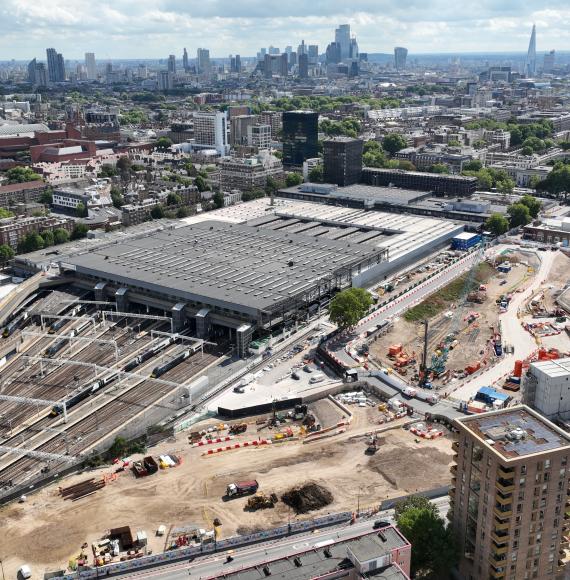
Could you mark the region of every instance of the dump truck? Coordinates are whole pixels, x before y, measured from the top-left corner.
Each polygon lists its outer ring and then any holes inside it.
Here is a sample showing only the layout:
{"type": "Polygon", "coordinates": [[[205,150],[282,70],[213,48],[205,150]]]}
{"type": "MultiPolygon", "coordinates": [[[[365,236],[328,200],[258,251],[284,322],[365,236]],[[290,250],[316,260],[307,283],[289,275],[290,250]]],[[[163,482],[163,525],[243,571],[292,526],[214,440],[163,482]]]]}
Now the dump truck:
{"type": "Polygon", "coordinates": [[[253,494],[257,492],[259,485],[257,480],[251,480],[249,481],[237,482],[231,483],[227,486],[226,495],[229,497],[236,497],[253,494]]]}
{"type": "Polygon", "coordinates": [[[263,509],[270,508],[274,507],[278,500],[276,494],[267,495],[262,492],[260,492],[249,498],[247,502],[246,509],[251,510],[263,509]]]}
{"type": "Polygon", "coordinates": [[[230,426],[229,431],[230,434],[233,435],[244,433],[247,429],[247,423],[237,423],[239,424],[234,424],[230,426]]]}

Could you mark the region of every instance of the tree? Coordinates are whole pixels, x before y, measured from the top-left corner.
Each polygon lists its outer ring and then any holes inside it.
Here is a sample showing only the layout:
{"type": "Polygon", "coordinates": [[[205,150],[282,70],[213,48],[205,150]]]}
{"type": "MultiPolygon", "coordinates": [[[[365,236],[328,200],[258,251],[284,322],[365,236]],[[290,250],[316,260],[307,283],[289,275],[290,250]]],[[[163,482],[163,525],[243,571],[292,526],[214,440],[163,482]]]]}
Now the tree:
{"type": "Polygon", "coordinates": [[[498,191],[503,194],[511,194],[516,184],[513,179],[506,177],[508,178],[496,181],[495,186],[498,191]]]}
{"type": "Polygon", "coordinates": [[[528,224],[531,220],[531,215],[528,207],[521,203],[514,203],[507,208],[507,212],[509,215],[510,228],[514,228],[520,226],[524,226],[528,224]]]}
{"type": "Polygon", "coordinates": [[[18,245],[18,249],[19,253],[26,253],[36,251],[42,249],[44,246],[44,241],[42,237],[36,232],[31,232],[23,237],[18,245]]]}
{"type": "Polygon", "coordinates": [[[564,164],[556,164],[553,169],[544,180],[537,184],[537,189],[548,193],[557,195],[557,194],[570,192],[570,165],[564,164]]]}
{"type": "Polygon", "coordinates": [[[158,149],[164,150],[169,149],[172,145],[172,141],[170,138],[166,137],[161,137],[155,142],[155,147],[158,149]]]}
{"type": "Polygon", "coordinates": [[[324,176],[324,168],[322,164],[318,164],[311,169],[308,174],[309,182],[318,183],[323,182],[324,176]]]}
{"type": "Polygon", "coordinates": [[[69,239],[69,234],[65,229],[61,228],[57,228],[53,230],[54,244],[56,245],[60,244],[65,243],[70,240],[69,239]]]}
{"type": "Polygon", "coordinates": [[[424,509],[433,511],[434,516],[438,514],[436,506],[431,502],[426,497],[418,495],[410,495],[405,499],[395,504],[394,511],[394,516],[396,520],[407,510],[413,508],[424,509]]]}
{"type": "Polygon", "coordinates": [[[482,169],[482,164],[480,160],[476,159],[473,159],[463,165],[463,170],[470,171],[478,171],[482,169]]]}
{"type": "Polygon", "coordinates": [[[117,171],[116,168],[111,165],[107,164],[103,164],[99,172],[98,177],[102,178],[113,177],[117,175],[117,171]]]}
{"type": "Polygon", "coordinates": [[[53,202],[53,189],[49,186],[41,195],[39,199],[40,203],[42,203],[46,205],[51,205],[53,202]]]}
{"type": "Polygon", "coordinates": [[[393,156],[396,153],[407,146],[407,143],[403,136],[397,133],[393,133],[385,136],[382,142],[382,148],[393,156]]]}
{"type": "Polygon", "coordinates": [[[153,220],[154,219],[161,219],[165,217],[164,213],[164,209],[162,205],[160,204],[156,204],[151,210],[150,214],[153,220]]]}
{"type": "Polygon", "coordinates": [[[175,205],[182,205],[183,201],[181,196],[179,194],[172,192],[170,192],[167,196],[167,204],[168,206],[175,205]]]}
{"type": "Polygon", "coordinates": [[[331,300],[329,308],[329,316],[331,321],[336,324],[342,329],[354,327],[367,313],[372,303],[371,295],[365,290],[361,288],[349,288],[339,293],[331,300]]]}
{"type": "Polygon", "coordinates": [[[414,547],[412,551],[411,568],[412,576],[416,578],[423,578],[433,580],[448,578],[453,567],[457,561],[457,547],[453,532],[450,527],[446,527],[444,520],[430,507],[417,507],[410,505],[401,510],[396,519],[398,527],[402,533],[414,547]]]}
{"type": "Polygon", "coordinates": [[[298,173],[290,172],[291,173],[287,173],[286,180],[286,185],[287,187],[291,187],[300,185],[303,181],[303,180],[302,176],[298,173]]]}
{"type": "Polygon", "coordinates": [[[17,183],[21,183],[40,180],[42,179],[41,175],[37,174],[29,167],[22,167],[18,166],[7,170],[5,175],[6,175],[9,184],[17,183]]]}
{"type": "Polygon", "coordinates": [[[14,216],[14,214],[8,210],[4,209],[5,208],[0,208],[0,219],[4,219],[9,218],[14,216]]]}
{"type": "Polygon", "coordinates": [[[125,202],[124,198],[120,189],[116,187],[112,187],[110,191],[110,194],[113,206],[118,209],[119,209],[123,206],[125,202]]]}
{"type": "Polygon", "coordinates": [[[190,210],[187,206],[183,206],[177,209],[176,216],[178,218],[184,218],[189,216],[190,214],[190,210]]]}
{"type": "Polygon", "coordinates": [[[493,235],[498,236],[504,234],[509,228],[509,223],[507,219],[502,214],[498,213],[492,213],[489,217],[485,223],[485,228],[490,231],[493,235]]]}
{"type": "Polygon", "coordinates": [[[89,229],[86,225],[81,223],[77,223],[74,227],[73,231],[72,231],[70,239],[72,240],[76,240],[81,239],[86,237],[89,230],[89,229]]]}
{"type": "Polygon", "coordinates": [[[255,191],[250,191],[242,193],[242,201],[245,202],[265,197],[266,195],[265,191],[261,190],[253,190],[255,191]]]}
{"type": "Polygon", "coordinates": [[[199,175],[195,178],[194,183],[200,193],[209,189],[209,188],[203,176],[199,175]]]}
{"type": "Polygon", "coordinates": [[[432,173],[443,174],[449,174],[449,169],[447,165],[441,163],[438,163],[431,165],[428,170],[428,171],[432,173]]]}
{"type": "Polygon", "coordinates": [[[4,244],[0,245],[0,263],[5,264],[5,263],[13,258],[15,254],[13,249],[8,245],[4,244]]]}
{"type": "Polygon", "coordinates": [[[279,188],[279,184],[275,178],[269,175],[266,179],[266,183],[265,190],[267,195],[269,196],[274,195],[278,188],[279,188]]]}
{"type": "Polygon", "coordinates": [[[130,172],[130,171],[132,167],[132,163],[131,159],[127,156],[121,156],[117,161],[116,166],[117,170],[121,172],[130,172]]]}
{"type": "Polygon", "coordinates": [[[224,207],[225,203],[224,195],[222,192],[218,191],[213,195],[212,200],[216,209],[218,209],[224,207]]]}
{"type": "Polygon", "coordinates": [[[451,139],[453,140],[449,140],[447,144],[450,147],[460,147],[461,145],[461,143],[456,139],[451,139]]]}
{"type": "Polygon", "coordinates": [[[407,171],[416,171],[416,167],[411,161],[404,159],[403,160],[399,160],[397,161],[398,169],[404,170],[407,171]]]}
{"type": "Polygon", "coordinates": [[[527,206],[530,214],[532,218],[536,218],[540,211],[542,205],[541,201],[533,196],[529,195],[524,195],[518,202],[527,206]]]}
{"type": "Polygon", "coordinates": [[[85,217],[89,214],[87,208],[84,203],[80,202],[79,202],[75,209],[75,213],[77,217],[85,217]]]}
{"type": "Polygon", "coordinates": [[[43,232],[42,232],[41,236],[44,242],[44,247],[54,246],[54,235],[52,231],[47,230],[43,232]]]}

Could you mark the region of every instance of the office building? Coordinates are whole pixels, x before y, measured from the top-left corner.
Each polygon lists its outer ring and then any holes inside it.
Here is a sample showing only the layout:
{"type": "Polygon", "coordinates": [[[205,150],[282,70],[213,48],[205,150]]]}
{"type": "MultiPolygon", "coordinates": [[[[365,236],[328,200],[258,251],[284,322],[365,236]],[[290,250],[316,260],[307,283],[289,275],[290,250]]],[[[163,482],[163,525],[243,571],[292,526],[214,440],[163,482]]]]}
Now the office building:
{"type": "Polygon", "coordinates": [[[219,155],[227,155],[229,151],[229,147],[227,133],[227,117],[226,112],[217,111],[211,112],[205,111],[193,112],[195,147],[203,149],[215,149],[219,155]]]}
{"type": "Polygon", "coordinates": [[[271,127],[268,125],[255,124],[257,125],[252,125],[247,128],[247,142],[248,146],[254,147],[260,150],[266,149],[270,149],[272,140],[271,135],[271,127]]]}
{"type": "Polygon", "coordinates": [[[288,77],[288,55],[284,53],[277,55],[265,54],[263,68],[265,78],[270,79],[275,75],[282,77],[288,77]]]}
{"type": "Polygon", "coordinates": [[[314,158],[318,156],[318,113],[310,111],[288,111],[283,113],[283,162],[286,167],[302,167],[304,161],[310,158],[314,158]]]}
{"type": "Polygon", "coordinates": [[[265,111],[259,114],[259,119],[260,123],[268,125],[271,127],[271,135],[273,139],[277,138],[278,134],[281,130],[283,121],[282,112],[278,111],[265,111]]]}
{"type": "Polygon", "coordinates": [[[248,128],[256,124],[258,119],[256,115],[231,115],[230,122],[230,144],[235,147],[248,145],[248,128]]]}
{"type": "Polygon", "coordinates": [[[196,65],[198,74],[209,75],[211,71],[211,66],[209,50],[208,49],[198,48],[197,53],[197,61],[196,65]]]}
{"type": "Polygon", "coordinates": [[[567,528],[570,521],[570,512],[566,506],[569,492],[569,475],[570,435],[527,406],[519,406],[457,419],[453,423],[460,433],[453,445],[455,464],[451,467],[452,476],[450,521],[460,549],[459,577],[472,580],[485,578],[511,580],[548,579],[562,580],[566,577],[567,548],[569,543],[567,528]]]}
{"type": "Polygon", "coordinates": [[[91,53],[85,53],[85,65],[87,77],[88,80],[95,80],[97,76],[96,71],[96,65],[95,54],[90,52],[91,53]]]}
{"type": "Polygon", "coordinates": [[[43,87],[47,86],[48,82],[48,77],[46,68],[44,63],[38,63],[35,57],[28,65],[28,81],[36,87],[43,87]]]}
{"type": "Polygon", "coordinates": [[[169,55],[168,60],[168,72],[175,74],[176,72],[176,59],[175,55],[169,55]]]}
{"type": "Polygon", "coordinates": [[[227,190],[237,189],[243,191],[247,191],[263,189],[266,185],[268,176],[280,182],[284,178],[283,165],[279,159],[265,151],[256,156],[244,158],[225,158],[220,161],[220,177],[222,189],[227,190]]]}
{"type": "Polygon", "coordinates": [[[335,42],[340,45],[341,56],[341,60],[343,60],[350,57],[350,46],[351,42],[350,31],[350,24],[341,24],[335,31],[335,42]]]}
{"type": "Polygon", "coordinates": [[[534,77],[536,73],[536,25],[533,25],[527,55],[525,62],[525,68],[524,72],[527,77],[534,77]]]}
{"type": "Polygon", "coordinates": [[[308,53],[308,49],[306,44],[305,43],[303,39],[300,45],[298,45],[297,54],[298,58],[301,54],[306,54],[308,53]]]}
{"type": "Polygon", "coordinates": [[[46,51],[47,58],[48,72],[48,82],[64,82],[66,77],[65,72],[65,66],[63,57],[61,53],[57,53],[56,49],[52,48],[48,48],[46,51]]]}
{"type": "Polygon", "coordinates": [[[309,64],[313,66],[317,64],[318,62],[318,45],[309,45],[308,48],[308,52],[309,64]]]}
{"type": "Polygon", "coordinates": [[[162,91],[166,91],[174,89],[174,74],[169,70],[163,70],[159,71],[157,80],[158,84],[158,89],[162,91]]]}
{"type": "Polygon", "coordinates": [[[323,175],[325,183],[332,183],[342,186],[346,186],[358,183],[361,177],[363,144],[363,140],[347,137],[339,137],[323,141],[324,167],[324,171],[323,175]]]}
{"type": "Polygon", "coordinates": [[[341,60],[341,47],[339,43],[333,42],[328,45],[326,51],[326,57],[325,55],[327,65],[334,64],[338,64],[341,60]]]}
{"type": "Polygon", "coordinates": [[[561,359],[538,361],[530,364],[529,372],[523,379],[523,402],[527,405],[538,411],[550,420],[555,421],[559,419],[565,421],[570,419],[570,357],[561,359]]]}
{"type": "Polygon", "coordinates": [[[186,73],[189,69],[189,62],[188,53],[186,48],[184,48],[183,51],[183,58],[182,56],[183,68],[186,73]]]}
{"type": "Polygon", "coordinates": [[[408,49],[403,47],[395,47],[394,51],[395,65],[396,70],[401,71],[405,70],[408,51],[408,49]]]}
{"type": "Polygon", "coordinates": [[[230,55],[230,72],[233,73],[240,73],[241,71],[241,58],[239,54],[234,57],[230,55]]]}
{"type": "Polygon", "coordinates": [[[298,67],[299,77],[303,79],[308,78],[309,74],[309,56],[306,54],[300,54],[298,58],[298,67]]]}
{"type": "Polygon", "coordinates": [[[552,73],[553,69],[554,69],[555,59],[555,50],[550,51],[544,55],[543,68],[543,73],[548,74],[552,73]]]}
{"type": "Polygon", "coordinates": [[[350,42],[349,57],[351,59],[358,60],[359,58],[359,49],[357,41],[355,37],[353,37],[350,42]]]}

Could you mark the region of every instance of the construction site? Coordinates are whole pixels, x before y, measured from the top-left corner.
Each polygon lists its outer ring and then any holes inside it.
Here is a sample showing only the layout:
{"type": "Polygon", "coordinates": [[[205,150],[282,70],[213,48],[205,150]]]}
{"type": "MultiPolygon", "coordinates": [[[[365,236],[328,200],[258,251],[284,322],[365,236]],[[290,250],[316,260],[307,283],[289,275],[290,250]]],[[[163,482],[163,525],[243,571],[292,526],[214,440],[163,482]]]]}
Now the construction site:
{"type": "Polygon", "coordinates": [[[397,416],[375,400],[361,393],[343,402],[325,398],[305,408],[294,409],[289,413],[275,413],[229,424],[208,420],[194,426],[192,431],[179,433],[140,454],[118,459],[115,465],[85,471],[43,489],[22,502],[0,508],[1,519],[11,530],[0,539],[0,550],[7,575],[13,575],[23,561],[37,574],[75,568],[85,562],[90,565],[120,561],[144,555],[253,532],[323,514],[369,509],[385,499],[447,484],[452,457],[451,438],[448,434],[428,440],[402,428],[410,424],[406,416],[397,416]]]}

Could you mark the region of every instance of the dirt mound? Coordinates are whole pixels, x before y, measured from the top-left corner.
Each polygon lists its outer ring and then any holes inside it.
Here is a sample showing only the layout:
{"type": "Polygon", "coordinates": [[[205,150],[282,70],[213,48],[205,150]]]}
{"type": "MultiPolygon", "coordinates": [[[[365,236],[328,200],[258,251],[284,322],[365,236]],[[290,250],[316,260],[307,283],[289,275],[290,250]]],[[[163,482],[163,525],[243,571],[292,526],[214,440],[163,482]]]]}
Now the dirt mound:
{"type": "Polygon", "coordinates": [[[309,482],[301,486],[295,487],[284,493],[281,498],[284,503],[294,509],[297,514],[303,514],[311,511],[320,509],[332,503],[334,498],[332,494],[328,489],[313,482],[309,482]]]}

